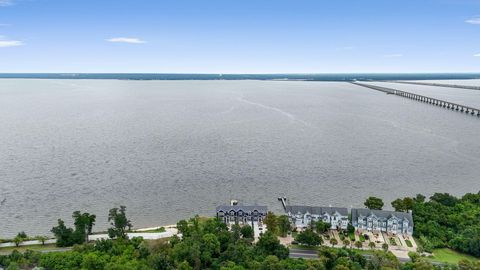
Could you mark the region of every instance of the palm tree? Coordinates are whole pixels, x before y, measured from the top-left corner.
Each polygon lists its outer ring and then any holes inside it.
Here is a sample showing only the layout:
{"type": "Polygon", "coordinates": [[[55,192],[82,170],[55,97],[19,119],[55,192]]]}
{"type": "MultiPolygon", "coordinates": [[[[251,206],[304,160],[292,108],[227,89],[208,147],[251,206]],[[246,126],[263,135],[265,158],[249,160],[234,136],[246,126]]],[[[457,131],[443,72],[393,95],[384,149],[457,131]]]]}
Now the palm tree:
{"type": "Polygon", "coordinates": [[[369,242],[368,246],[372,249],[374,249],[376,247],[375,243],[371,241],[372,242],[369,242]]]}
{"type": "Polygon", "coordinates": [[[16,236],[13,240],[13,243],[14,241],[16,247],[18,247],[24,240],[24,238],[20,236],[16,236]]]}
{"type": "Polygon", "coordinates": [[[363,244],[359,241],[356,241],[354,245],[359,249],[362,248],[363,244]]]}
{"type": "Polygon", "coordinates": [[[345,238],[343,241],[345,247],[349,246],[351,243],[349,240],[350,239],[345,238]]]}
{"type": "Polygon", "coordinates": [[[35,239],[41,242],[42,245],[45,245],[45,241],[48,240],[48,237],[44,236],[36,236],[35,239]]]}
{"type": "Polygon", "coordinates": [[[332,245],[333,248],[333,246],[338,244],[338,242],[333,236],[330,240],[330,244],[332,245]]]}

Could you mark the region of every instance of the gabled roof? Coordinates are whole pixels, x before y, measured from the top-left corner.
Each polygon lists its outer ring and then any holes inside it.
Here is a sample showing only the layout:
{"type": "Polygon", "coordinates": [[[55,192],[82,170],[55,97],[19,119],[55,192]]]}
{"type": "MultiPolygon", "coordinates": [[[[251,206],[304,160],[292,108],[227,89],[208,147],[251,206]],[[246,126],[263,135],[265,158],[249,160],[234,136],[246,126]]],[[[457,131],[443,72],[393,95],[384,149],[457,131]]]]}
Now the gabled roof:
{"type": "Polygon", "coordinates": [[[337,213],[343,216],[348,216],[348,210],[347,208],[335,207],[322,207],[306,206],[292,205],[288,205],[287,207],[286,205],[286,210],[287,214],[289,212],[293,214],[301,213],[302,214],[308,213],[316,215],[325,215],[323,214],[333,215],[337,213]]]}
{"type": "Polygon", "coordinates": [[[352,220],[357,220],[359,216],[360,217],[368,217],[372,215],[376,216],[377,218],[381,220],[385,220],[389,219],[393,217],[397,218],[400,220],[404,220],[404,219],[408,220],[411,225],[413,226],[413,222],[412,213],[410,212],[398,212],[394,211],[378,210],[374,210],[363,208],[354,208],[351,210],[352,216],[352,220]]]}
{"type": "Polygon", "coordinates": [[[261,213],[267,213],[267,206],[252,206],[236,205],[232,206],[228,205],[223,205],[225,206],[220,206],[216,207],[216,211],[218,212],[222,211],[225,212],[229,212],[233,210],[233,211],[237,212],[241,210],[241,211],[246,212],[253,212],[256,210],[261,213]]]}

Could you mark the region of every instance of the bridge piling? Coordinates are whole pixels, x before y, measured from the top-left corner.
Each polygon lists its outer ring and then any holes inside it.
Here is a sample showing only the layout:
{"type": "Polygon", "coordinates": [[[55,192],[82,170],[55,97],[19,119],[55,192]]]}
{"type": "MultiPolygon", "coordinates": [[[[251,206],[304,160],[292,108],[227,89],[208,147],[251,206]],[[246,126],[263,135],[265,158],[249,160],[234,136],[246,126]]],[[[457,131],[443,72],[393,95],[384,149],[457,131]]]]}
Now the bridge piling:
{"type": "Polygon", "coordinates": [[[356,82],[351,82],[352,84],[368,88],[389,94],[393,94],[394,95],[411,99],[441,107],[452,110],[458,111],[466,114],[475,115],[480,118],[480,109],[458,104],[447,101],[429,97],[395,89],[383,87],[378,86],[369,84],[362,83],[355,81],[356,82]]]}

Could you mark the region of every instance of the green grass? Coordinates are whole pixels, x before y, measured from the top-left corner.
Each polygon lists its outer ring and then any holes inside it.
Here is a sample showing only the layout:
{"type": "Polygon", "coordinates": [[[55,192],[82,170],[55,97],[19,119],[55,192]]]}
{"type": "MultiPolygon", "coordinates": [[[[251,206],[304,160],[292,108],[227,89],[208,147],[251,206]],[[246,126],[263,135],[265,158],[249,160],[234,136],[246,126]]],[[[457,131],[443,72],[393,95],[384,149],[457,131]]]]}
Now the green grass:
{"type": "Polygon", "coordinates": [[[433,257],[427,259],[431,260],[446,263],[457,264],[460,260],[465,259],[472,261],[479,261],[480,259],[470,255],[460,253],[450,249],[446,248],[442,248],[440,249],[435,249],[433,252],[433,257]]]}
{"type": "Polygon", "coordinates": [[[356,241],[355,236],[355,234],[353,233],[349,233],[348,237],[349,236],[351,242],[355,242],[356,241]]]}
{"type": "Polygon", "coordinates": [[[391,237],[389,239],[390,245],[395,246],[397,246],[397,244],[395,240],[395,238],[391,237]]]}
{"type": "Polygon", "coordinates": [[[362,242],[362,243],[366,241],[365,236],[361,234],[359,236],[360,242],[362,242]]]}
{"type": "Polygon", "coordinates": [[[413,245],[410,240],[405,240],[406,245],[409,247],[413,247],[413,245]]]}
{"type": "Polygon", "coordinates": [[[164,227],[160,227],[160,228],[150,230],[142,231],[133,231],[136,233],[159,233],[166,232],[166,229],[164,227]]]}
{"type": "Polygon", "coordinates": [[[61,248],[57,248],[55,244],[47,244],[43,245],[31,245],[27,246],[11,247],[4,247],[0,248],[0,254],[5,255],[5,254],[9,254],[15,250],[16,250],[22,253],[26,251],[26,250],[39,251],[57,250],[61,248]]]}

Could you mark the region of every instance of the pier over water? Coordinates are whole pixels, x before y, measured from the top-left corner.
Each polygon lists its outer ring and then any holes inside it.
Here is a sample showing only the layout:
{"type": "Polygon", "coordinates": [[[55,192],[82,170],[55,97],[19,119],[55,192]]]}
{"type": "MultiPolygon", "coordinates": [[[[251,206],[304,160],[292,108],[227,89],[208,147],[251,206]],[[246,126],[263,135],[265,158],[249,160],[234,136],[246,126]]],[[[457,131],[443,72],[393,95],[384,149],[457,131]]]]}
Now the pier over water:
{"type": "Polygon", "coordinates": [[[438,106],[468,114],[475,115],[480,118],[480,109],[451,102],[434,98],[421,95],[396,89],[383,87],[363,83],[357,82],[352,82],[352,84],[368,88],[386,93],[395,95],[415,100],[433,105],[438,106]]]}

